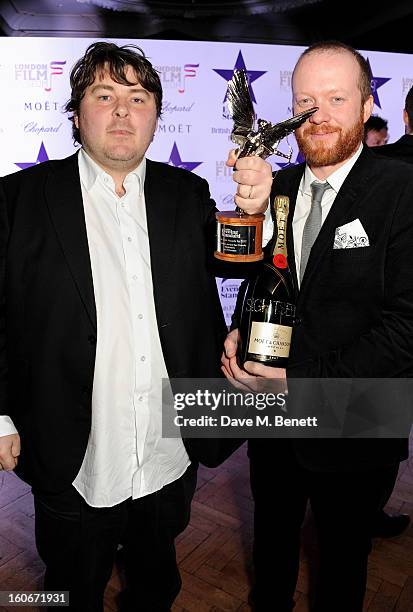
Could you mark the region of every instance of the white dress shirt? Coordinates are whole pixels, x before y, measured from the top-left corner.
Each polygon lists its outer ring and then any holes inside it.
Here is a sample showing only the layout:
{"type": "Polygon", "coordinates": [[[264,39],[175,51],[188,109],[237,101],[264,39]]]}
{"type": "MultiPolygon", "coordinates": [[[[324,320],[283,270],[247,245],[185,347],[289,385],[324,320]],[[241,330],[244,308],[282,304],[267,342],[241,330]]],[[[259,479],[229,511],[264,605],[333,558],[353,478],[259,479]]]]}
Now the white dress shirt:
{"type": "Polygon", "coordinates": [[[310,168],[306,165],[303,176],[301,180],[297,196],[292,225],[293,229],[294,250],[297,275],[298,282],[300,283],[300,270],[303,229],[311,208],[311,182],[316,181],[322,183],[328,182],[332,188],[324,192],[321,202],[322,218],[322,224],[323,224],[332,206],[336,196],[344,181],[355,163],[362,152],[363,146],[361,145],[355,154],[350,158],[337,170],[330,175],[326,181],[320,181],[313,173],[310,168]]]}
{"type": "Polygon", "coordinates": [[[93,280],[97,315],[97,339],[92,400],[92,424],[87,448],[81,468],[73,484],[90,506],[101,507],[113,506],[130,497],[135,499],[156,491],[177,479],[184,473],[190,462],[181,439],[162,439],[161,402],[162,380],[168,377],[161,347],[155,313],[144,192],[146,159],[124,179],[125,196],[120,197],[116,194],[114,180],[81,149],[79,153],[79,168],[93,280]]]}

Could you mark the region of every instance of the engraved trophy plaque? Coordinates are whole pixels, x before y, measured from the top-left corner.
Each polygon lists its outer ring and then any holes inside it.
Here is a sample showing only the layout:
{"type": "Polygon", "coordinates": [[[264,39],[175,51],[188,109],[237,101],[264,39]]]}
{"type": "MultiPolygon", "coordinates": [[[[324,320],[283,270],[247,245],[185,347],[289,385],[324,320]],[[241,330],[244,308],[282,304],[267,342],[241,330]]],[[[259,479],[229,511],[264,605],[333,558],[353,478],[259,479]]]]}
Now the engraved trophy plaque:
{"type": "MultiPolygon", "coordinates": [[[[282,122],[275,124],[259,118],[255,130],[255,112],[249,91],[248,80],[244,70],[236,70],[228,84],[227,103],[234,122],[231,138],[239,147],[238,157],[257,155],[264,159],[274,154],[280,155],[290,161],[292,153],[291,146],[288,154],[279,151],[278,146],[281,140],[300,126],[318,109],[315,107],[298,114],[282,122]]],[[[223,260],[237,262],[251,262],[263,259],[262,244],[262,230],[264,217],[263,213],[248,215],[238,208],[233,211],[216,212],[217,226],[217,237],[215,257],[223,260]]]]}

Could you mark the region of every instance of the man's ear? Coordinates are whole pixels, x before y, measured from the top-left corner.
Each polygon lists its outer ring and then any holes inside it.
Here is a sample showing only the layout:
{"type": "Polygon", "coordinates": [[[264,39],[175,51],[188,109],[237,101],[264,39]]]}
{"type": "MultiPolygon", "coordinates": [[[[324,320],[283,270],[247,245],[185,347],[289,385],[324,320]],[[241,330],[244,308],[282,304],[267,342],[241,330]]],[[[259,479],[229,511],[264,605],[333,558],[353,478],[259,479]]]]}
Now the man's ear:
{"type": "Polygon", "coordinates": [[[159,119],[158,117],[156,120],[154,131],[151,139],[151,142],[153,142],[155,135],[157,131],[159,119]]]}
{"type": "Polygon", "coordinates": [[[403,121],[406,127],[407,126],[408,128],[409,124],[409,118],[406,109],[403,109],[403,121]]]}
{"type": "Polygon", "coordinates": [[[364,123],[368,120],[372,113],[374,106],[374,99],[372,95],[370,95],[364,103],[363,108],[363,115],[364,123]]]}
{"type": "Polygon", "coordinates": [[[73,117],[74,124],[77,129],[79,129],[79,124],[78,115],[76,114],[74,114],[73,117]]]}

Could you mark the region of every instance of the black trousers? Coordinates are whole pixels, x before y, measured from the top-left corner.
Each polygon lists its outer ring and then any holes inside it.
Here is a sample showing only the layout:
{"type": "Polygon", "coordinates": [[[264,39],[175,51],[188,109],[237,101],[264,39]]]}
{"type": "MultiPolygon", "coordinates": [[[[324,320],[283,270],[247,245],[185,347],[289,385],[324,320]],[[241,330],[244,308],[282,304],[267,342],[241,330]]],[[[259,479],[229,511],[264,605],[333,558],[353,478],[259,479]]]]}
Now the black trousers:
{"type": "Polygon", "coordinates": [[[78,612],[103,612],[103,595],[111,573],[118,545],[122,542],[126,583],[126,588],[121,597],[121,610],[138,612],[168,612],[181,587],[181,581],[176,562],[174,539],[189,524],[190,506],[196,483],[196,466],[192,464],[182,477],[157,492],[136,500],[129,499],[113,507],[95,508],[89,506],[74,488],[57,495],[43,495],[34,491],[36,544],[40,556],[46,565],[44,590],[65,590],[70,592],[70,610],[78,612]]]}
{"type": "MultiPolygon", "coordinates": [[[[254,527],[254,550],[255,584],[252,595],[256,612],[287,612],[294,608],[293,598],[299,570],[300,533],[309,499],[319,542],[320,563],[318,578],[315,590],[313,611],[321,612],[362,612],[366,584],[368,556],[371,550],[371,527],[375,516],[393,487],[397,476],[399,463],[387,467],[356,472],[321,472],[309,471],[298,464],[291,446],[280,440],[273,440],[273,444],[281,443],[286,450],[281,459],[278,453],[275,461],[272,452],[255,452],[249,447],[251,484],[255,504],[254,527]]],[[[257,441],[267,444],[268,440],[257,441]]]]}

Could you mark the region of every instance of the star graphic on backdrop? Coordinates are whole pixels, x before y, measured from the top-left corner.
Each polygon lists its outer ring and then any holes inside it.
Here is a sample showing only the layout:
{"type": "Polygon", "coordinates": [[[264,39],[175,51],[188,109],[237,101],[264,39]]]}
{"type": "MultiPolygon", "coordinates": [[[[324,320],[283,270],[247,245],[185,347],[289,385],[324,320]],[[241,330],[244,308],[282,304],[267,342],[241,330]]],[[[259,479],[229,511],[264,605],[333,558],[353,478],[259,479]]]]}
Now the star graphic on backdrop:
{"type": "Polygon", "coordinates": [[[32,162],[19,162],[21,163],[15,162],[15,164],[21,169],[25,169],[34,166],[38,164],[49,160],[49,159],[44,145],[42,141],[41,143],[37,157],[36,161],[32,162]]]}
{"type": "Polygon", "coordinates": [[[171,153],[169,159],[166,163],[172,166],[185,169],[191,171],[204,162],[196,162],[182,161],[176,142],[174,142],[171,153]]]}
{"type": "Polygon", "coordinates": [[[299,151],[295,160],[294,161],[286,162],[276,162],[276,163],[281,169],[288,166],[292,165],[296,165],[301,163],[305,161],[304,157],[300,151],[299,151]]]}
{"type": "MultiPolygon", "coordinates": [[[[228,82],[232,77],[236,69],[242,69],[246,72],[248,80],[249,86],[249,90],[252,101],[256,103],[256,100],[251,86],[253,82],[266,73],[266,71],[247,70],[241,51],[240,50],[235,64],[234,69],[213,69],[217,74],[223,78],[228,82]]],[[[226,91],[225,96],[223,101],[225,102],[227,95],[226,91]]]]}
{"type": "MultiPolygon", "coordinates": [[[[380,87],[390,80],[392,79],[390,78],[378,77],[372,76],[372,81],[371,83],[373,99],[374,99],[374,103],[381,109],[381,106],[379,98],[377,91],[380,87]]],[[[370,64],[369,59],[367,59],[367,62],[372,73],[373,74],[370,64]]]]}

